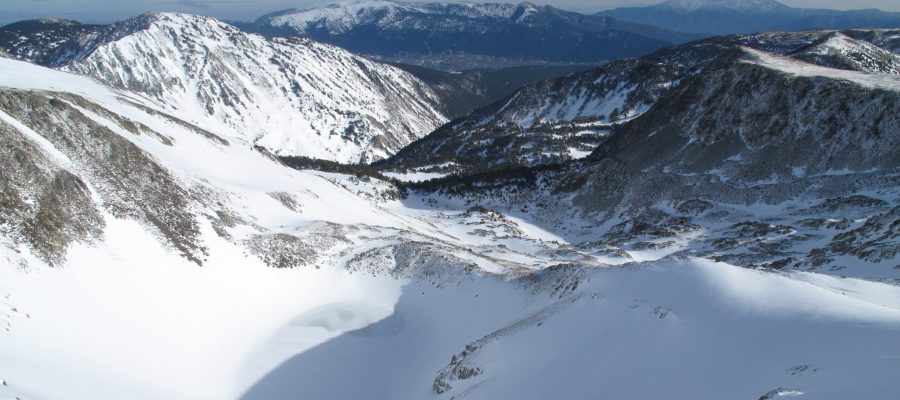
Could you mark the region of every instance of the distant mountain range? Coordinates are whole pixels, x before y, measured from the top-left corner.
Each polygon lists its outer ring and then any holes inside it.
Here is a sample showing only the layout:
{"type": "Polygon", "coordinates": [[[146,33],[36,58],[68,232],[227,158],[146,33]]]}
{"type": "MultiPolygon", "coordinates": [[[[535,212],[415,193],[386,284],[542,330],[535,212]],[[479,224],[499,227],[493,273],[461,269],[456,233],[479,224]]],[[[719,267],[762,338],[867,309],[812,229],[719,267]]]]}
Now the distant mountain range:
{"type": "Polygon", "coordinates": [[[875,9],[843,11],[822,9],[793,8],[773,0],[669,0],[659,4],[643,7],[624,7],[600,12],[596,15],[613,17],[620,20],[652,25],[681,32],[712,34],[747,33],[778,30],[837,29],[868,28],[900,28],[900,13],[883,11],[875,9]]]}
{"type": "Polygon", "coordinates": [[[247,31],[270,35],[294,36],[303,35],[346,48],[351,51],[388,60],[442,67],[448,69],[467,69],[473,66],[554,63],[593,63],[614,59],[644,55],[663,47],[696,39],[697,35],[683,34],[652,26],[622,21],[605,16],[591,16],[528,3],[514,4],[491,4],[413,3],[377,0],[334,4],[321,7],[297,8],[268,14],[250,23],[235,23],[247,31]]]}

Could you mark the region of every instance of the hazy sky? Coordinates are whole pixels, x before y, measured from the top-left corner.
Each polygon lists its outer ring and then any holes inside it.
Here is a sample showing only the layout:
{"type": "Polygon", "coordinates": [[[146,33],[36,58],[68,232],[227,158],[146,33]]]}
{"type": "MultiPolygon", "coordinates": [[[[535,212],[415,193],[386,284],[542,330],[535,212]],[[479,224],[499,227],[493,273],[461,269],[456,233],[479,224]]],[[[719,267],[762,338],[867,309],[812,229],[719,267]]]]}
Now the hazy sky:
{"type": "MultiPolygon", "coordinates": [[[[50,16],[72,19],[84,22],[108,22],[121,19],[148,11],[175,11],[209,15],[221,18],[237,20],[251,20],[269,12],[303,5],[329,3],[335,1],[321,0],[0,0],[0,25],[19,20],[50,16]]],[[[900,0],[781,0],[785,4],[797,7],[846,9],[877,8],[892,11],[900,11],[900,0]]],[[[594,11],[626,5],[644,5],[658,3],[663,0],[532,0],[533,4],[548,4],[564,9],[583,12],[594,11]]],[[[496,2],[505,2],[518,3],[520,0],[492,0],[496,2]]]]}

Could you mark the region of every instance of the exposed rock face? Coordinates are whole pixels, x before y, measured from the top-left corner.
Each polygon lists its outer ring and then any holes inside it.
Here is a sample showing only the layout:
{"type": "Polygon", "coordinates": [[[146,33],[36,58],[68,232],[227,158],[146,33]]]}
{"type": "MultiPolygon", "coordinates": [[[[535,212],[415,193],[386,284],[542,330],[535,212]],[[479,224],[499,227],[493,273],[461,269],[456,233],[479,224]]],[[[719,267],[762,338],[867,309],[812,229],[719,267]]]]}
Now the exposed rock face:
{"type": "Polygon", "coordinates": [[[359,254],[348,262],[347,268],[352,271],[359,271],[374,274],[386,274],[399,278],[424,277],[436,280],[436,283],[444,279],[443,275],[457,271],[477,271],[477,265],[453,254],[457,249],[444,245],[405,240],[398,243],[378,248],[359,254]]]}
{"type": "MultiPolygon", "coordinates": [[[[887,212],[874,215],[866,219],[865,224],[855,229],[844,232],[835,236],[826,248],[821,253],[825,256],[852,255],[869,262],[879,262],[889,260],[896,260],[898,252],[900,252],[900,216],[900,207],[895,206],[887,212]]],[[[822,260],[817,257],[817,262],[822,260]]]]}
{"type": "MultiPolygon", "coordinates": [[[[6,90],[0,93],[0,109],[52,144],[81,175],[87,177],[103,206],[118,217],[138,219],[155,228],[165,241],[191,260],[201,264],[205,251],[198,241],[199,232],[196,221],[190,212],[190,194],[177,183],[172,175],[141,149],[106,126],[90,117],[86,112],[111,113],[102,107],[76,95],[6,90]]],[[[102,226],[91,198],[91,192],[81,179],[66,171],[54,177],[51,185],[34,195],[46,204],[36,214],[38,225],[28,232],[32,242],[40,245],[35,247],[48,255],[59,256],[72,241],[95,236],[102,226]],[[72,212],[64,211],[66,203],[72,206],[72,212]],[[69,218],[72,225],[65,224],[69,218]]],[[[15,131],[7,129],[6,134],[13,135],[15,131]]]]}
{"type": "Polygon", "coordinates": [[[355,228],[328,223],[318,223],[301,230],[289,233],[280,232],[276,233],[270,232],[255,234],[244,240],[242,244],[246,247],[247,251],[259,258],[267,265],[277,268],[295,268],[315,266],[315,268],[319,268],[317,264],[323,257],[331,252],[340,251],[353,244],[346,236],[355,228]]]}
{"type": "Polygon", "coordinates": [[[4,145],[0,148],[0,162],[4,167],[0,173],[0,232],[17,244],[27,244],[44,261],[54,266],[64,261],[68,245],[75,241],[96,239],[101,235],[104,223],[92,200],[90,191],[80,178],[63,168],[38,146],[24,137],[19,131],[6,122],[0,121],[0,136],[4,145]]]}

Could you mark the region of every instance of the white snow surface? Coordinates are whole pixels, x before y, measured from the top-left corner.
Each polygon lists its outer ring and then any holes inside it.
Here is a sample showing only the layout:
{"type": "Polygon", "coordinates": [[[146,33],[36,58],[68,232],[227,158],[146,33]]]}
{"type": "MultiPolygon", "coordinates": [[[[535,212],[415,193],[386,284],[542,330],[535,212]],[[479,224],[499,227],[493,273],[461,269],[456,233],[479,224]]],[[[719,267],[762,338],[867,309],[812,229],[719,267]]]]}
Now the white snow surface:
{"type": "MultiPolygon", "coordinates": [[[[108,88],[88,78],[0,58],[0,88],[74,93],[172,138],[171,147],[147,135],[135,136],[98,115],[93,116],[150,155],[188,188],[213,190],[222,204],[252,224],[229,229],[234,241],[221,237],[201,218],[201,237],[210,254],[202,268],[167,248],[142,223],[105,214],[106,227],[102,241],[73,245],[63,266],[48,268],[23,246],[14,246],[0,236],[0,380],[0,399],[285,399],[568,398],[759,398],[768,393],[823,399],[892,399],[900,397],[896,378],[900,364],[900,286],[813,273],[781,274],[747,269],[700,259],[658,261],[652,254],[634,254],[647,262],[572,271],[556,268],[537,272],[548,276],[542,285],[523,277],[522,265],[537,271],[561,263],[562,236],[545,230],[524,214],[508,218],[492,213],[465,213],[463,207],[434,209],[421,197],[390,201],[373,195],[385,185],[336,174],[291,170],[241,144],[222,145],[123,101],[123,97],[156,109],[154,100],[108,88]],[[273,269],[246,251],[240,240],[255,232],[303,232],[326,221],[347,230],[346,240],[307,268],[273,269]],[[362,271],[343,268],[354,255],[404,241],[448,248],[441,258],[459,257],[475,266],[468,273],[455,266],[419,265],[437,271],[425,277],[389,274],[392,263],[371,257],[362,259],[362,271]],[[271,197],[275,191],[292,195],[300,206],[294,211],[271,197]],[[456,354],[460,365],[480,371],[464,379],[449,365],[456,354]],[[446,384],[443,395],[433,392],[437,380],[446,384]]],[[[36,143],[62,168],[70,168],[63,154],[5,113],[1,117],[36,143]]],[[[195,203],[197,215],[212,212],[195,203]]]]}
{"type": "Polygon", "coordinates": [[[67,267],[57,270],[17,271],[5,265],[0,272],[0,290],[17,312],[12,313],[13,323],[0,346],[0,371],[10,384],[35,399],[120,398],[145,399],[174,398],[215,399],[232,398],[277,365],[279,355],[285,357],[344,332],[367,325],[389,315],[400,292],[401,281],[352,275],[335,269],[280,270],[267,267],[224,242],[215,248],[208,268],[199,268],[165,249],[137,223],[108,219],[105,242],[97,247],[82,246],[71,250],[67,267]],[[300,314],[320,308],[345,304],[363,304],[351,320],[331,331],[310,326],[302,330],[304,342],[295,342],[286,355],[284,349],[267,349],[267,357],[254,357],[271,335],[300,314]]]}
{"type": "Polygon", "coordinates": [[[476,347],[465,359],[465,365],[481,368],[482,373],[470,379],[451,381],[454,388],[438,397],[543,399],[550,398],[757,398],[774,389],[802,391],[812,398],[889,398],[896,393],[890,375],[879,369],[897,371],[900,349],[892,340],[899,330],[900,309],[852,297],[850,290],[866,291],[871,283],[834,279],[815,287],[794,276],[783,276],[697,260],[685,262],[600,270],[584,278],[574,298],[545,297],[489,280],[462,283],[452,293],[414,282],[405,288],[392,316],[353,335],[344,335],[287,361],[250,391],[244,399],[328,398],[432,398],[430,377],[468,344],[476,347]],[[323,378],[317,369],[342,371],[323,378]],[[827,285],[843,286],[848,296],[837,291],[827,285]],[[408,351],[412,348],[427,348],[434,351],[408,351]]]}
{"type": "Polygon", "coordinates": [[[65,66],[64,70],[91,76],[112,86],[142,93],[169,112],[213,132],[262,146],[279,155],[296,155],[348,163],[385,158],[409,143],[429,133],[448,120],[436,109],[437,97],[427,85],[402,70],[356,56],[342,49],[307,39],[268,38],[245,32],[212,18],[186,14],[157,13],[134,18],[134,24],[146,17],[150,22],[132,33],[98,47],[85,58],[65,66]]]}

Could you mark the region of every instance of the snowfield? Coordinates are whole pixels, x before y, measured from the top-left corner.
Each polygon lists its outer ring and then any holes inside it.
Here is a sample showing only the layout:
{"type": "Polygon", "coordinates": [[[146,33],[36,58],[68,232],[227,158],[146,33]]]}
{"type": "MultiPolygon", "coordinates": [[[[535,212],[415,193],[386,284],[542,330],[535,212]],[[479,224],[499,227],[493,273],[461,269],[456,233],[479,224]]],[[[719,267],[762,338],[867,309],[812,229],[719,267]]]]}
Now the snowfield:
{"type": "Polygon", "coordinates": [[[20,271],[4,265],[0,290],[5,297],[0,311],[11,325],[0,348],[0,372],[10,386],[0,389],[1,396],[41,399],[82,398],[196,398],[213,399],[236,398],[242,391],[299,349],[307,349],[349,330],[359,328],[390,315],[402,284],[392,279],[356,276],[335,269],[283,270],[270,268],[232,246],[221,244],[221,250],[213,251],[208,268],[199,268],[165,249],[139,225],[128,221],[108,221],[107,238],[101,246],[73,248],[70,263],[63,269],[20,271]],[[363,304],[351,320],[328,330],[310,325],[296,328],[303,340],[291,342],[289,349],[267,345],[269,338],[298,316],[316,309],[343,304],[363,304]]]}
{"type": "MultiPolygon", "coordinates": [[[[450,399],[727,398],[900,399],[900,288],[890,279],[849,278],[817,272],[758,270],[676,254],[690,247],[691,231],[677,241],[655,249],[628,242],[621,251],[584,240],[597,238],[611,226],[593,226],[571,210],[490,210],[460,199],[412,193],[402,198],[390,183],[337,174],[289,169],[226,129],[205,131],[172,117],[147,97],[109,88],[86,78],[0,57],[0,136],[22,168],[0,172],[5,195],[18,213],[0,216],[0,399],[450,399]],[[68,242],[54,235],[49,246],[19,238],[42,220],[30,217],[33,208],[46,220],[78,214],[102,231],[68,242]],[[18,176],[35,181],[55,176],[47,192],[67,201],[87,193],[63,213],[41,213],[44,196],[17,190],[18,176]],[[121,152],[83,154],[81,143],[102,139],[121,152]],[[105,167],[122,158],[141,164],[109,175],[105,167]],[[62,135],[33,115],[67,121],[62,135]],[[67,242],[62,263],[51,257],[57,241],[67,242]],[[569,232],[547,223],[556,211],[569,232]],[[190,236],[171,227],[187,227],[190,236]]],[[[757,62],[801,73],[825,73],[761,55],[757,62]]]]}
{"type": "Polygon", "coordinates": [[[870,289],[867,282],[831,280],[819,286],[809,284],[800,277],[776,275],[698,260],[663,262],[632,268],[612,268],[591,271],[561,282],[579,285],[567,293],[536,294],[512,284],[481,279],[460,283],[455,290],[439,290],[428,284],[407,285],[391,317],[354,333],[344,335],[289,360],[251,389],[245,399],[304,398],[426,398],[433,397],[431,379],[437,368],[457,369],[444,377],[445,398],[636,398],[756,398],[777,390],[804,392],[811,398],[890,398],[895,395],[889,370],[896,372],[898,316],[896,291],[874,304],[841,292],[870,289]],[[480,371],[472,378],[458,379],[462,366],[480,371]],[[321,369],[341,372],[323,377],[321,369]],[[456,355],[456,366],[446,354],[456,355]]]}
{"type": "Polygon", "coordinates": [[[797,391],[817,399],[896,397],[895,373],[900,366],[900,289],[894,286],[811,274],[780,275],[698,260],[592,270],[575,277],[560,276],[560,283],[578,282],[578,288],[562,294],[514,281],[473,275],[437,288],[433,282],[348,273],[339,269],[275,270],[224,246],[207,268],[198,268],[166,252],[135,224],[121,223],[109,230],[129,243],[109,239],[101,248],[76,248],[66,269],[3,272],[5,302],[18,310],[11,314],[12,330],[5,333],[0,370],[8,383],[4,395],[26,395],[30,398],[235,398],[252,399],[309,398],[432,398],[435,379],[452,358],[474,342],[477,350],[465,356],[465,364],[483,371],[472,379],[449,381],[446,397],[461,395],[472,398],[593,398],[597,396],[640,398],[696,396],[702,398],[753,398],[774,390],[797,391]]]}

